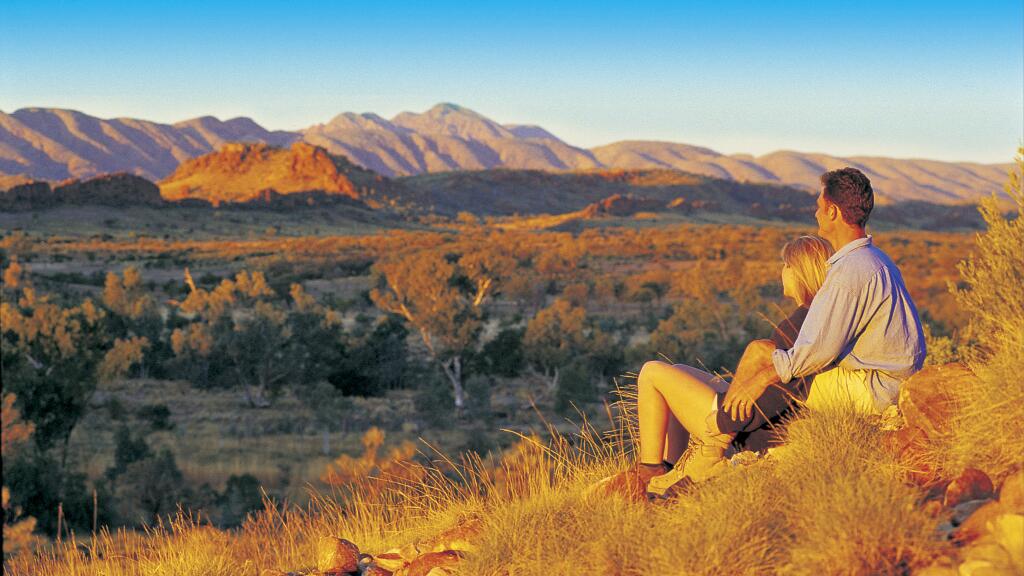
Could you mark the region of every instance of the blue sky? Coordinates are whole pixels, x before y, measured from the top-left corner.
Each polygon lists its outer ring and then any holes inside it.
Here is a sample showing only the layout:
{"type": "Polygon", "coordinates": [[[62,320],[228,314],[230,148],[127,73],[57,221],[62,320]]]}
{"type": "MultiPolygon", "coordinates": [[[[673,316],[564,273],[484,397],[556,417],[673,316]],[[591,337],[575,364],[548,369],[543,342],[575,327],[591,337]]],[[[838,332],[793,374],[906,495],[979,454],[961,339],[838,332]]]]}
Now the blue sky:
{"type": "Polygon", "coordinates": [[[456,102],[503,123],[538,123],[574,145],[593,146],[626,139],[660,139],[703,145],[724,152],[761,154],[776,150],[1000,162],[1009,161],[1024,136],[1024,0],[973,2],[767,2],[760,1],[644,2],[444,2],[308,2],[301,0],[270,2],[109,2],[5,0],[0,4],[0,111],[36,106],[73,108],[105,118],[127,116],[169,122],[209,114],[224,118],[247,115],[270,129],[300,129],[345,111],[376,112],[388,118],[401,111],[422,111],[439,102],[456,102]]]}

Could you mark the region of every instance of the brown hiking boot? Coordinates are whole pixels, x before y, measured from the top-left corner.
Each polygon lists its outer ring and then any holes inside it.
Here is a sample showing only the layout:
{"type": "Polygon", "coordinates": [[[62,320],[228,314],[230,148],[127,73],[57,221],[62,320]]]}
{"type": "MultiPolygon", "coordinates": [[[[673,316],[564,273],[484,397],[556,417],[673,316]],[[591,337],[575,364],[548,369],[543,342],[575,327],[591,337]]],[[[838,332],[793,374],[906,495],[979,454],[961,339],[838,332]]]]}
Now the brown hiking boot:
{"type": "Polygon", "coordinates": [[[614,494],[619,494],[636,501],[641,501],[645,498],[644,493],[649,482],[652,478],[663,475],[669,471],[669,467],[664,463],[650,466],[637,463],[627,470],[602,479],[588,487],[585,491],[586,494],[599,494],[607,496],[614,494]]]}
{"type": "Polygon", "coordinates": [[[670,498],[678,494],[680,490],[691,484],[702,482],[720,474],[728,468],[728,463],[723,455],[730,442],[722,438],[712,437],[702,439],[691,435],[688,447],[673,469],[662,475],[656,476],[650,479],[646,488],[646,495],[649,500],[670,498]]]}

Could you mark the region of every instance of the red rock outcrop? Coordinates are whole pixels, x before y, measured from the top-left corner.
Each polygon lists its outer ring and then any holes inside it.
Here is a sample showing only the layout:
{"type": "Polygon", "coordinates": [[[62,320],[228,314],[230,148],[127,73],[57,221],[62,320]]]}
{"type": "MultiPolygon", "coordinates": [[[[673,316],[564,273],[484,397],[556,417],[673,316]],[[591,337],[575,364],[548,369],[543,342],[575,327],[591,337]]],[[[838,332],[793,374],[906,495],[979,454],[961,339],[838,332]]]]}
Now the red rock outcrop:
{"type": "Polygon", "coordinates": [[[174,173],[159,184],[164,199],[175,201],[192,198],[207,200],[215,205],[223,203],[270,202],[279,197],[302,194],[319,201],[333,197],[359,198],[357,187],[351,177],[368,177],[372,174],[355,166],[344,157],[331,155],[322,148],[298,141],[287,149],[261,144],[227,144],[220,151],[183,162],[174,173]]]}

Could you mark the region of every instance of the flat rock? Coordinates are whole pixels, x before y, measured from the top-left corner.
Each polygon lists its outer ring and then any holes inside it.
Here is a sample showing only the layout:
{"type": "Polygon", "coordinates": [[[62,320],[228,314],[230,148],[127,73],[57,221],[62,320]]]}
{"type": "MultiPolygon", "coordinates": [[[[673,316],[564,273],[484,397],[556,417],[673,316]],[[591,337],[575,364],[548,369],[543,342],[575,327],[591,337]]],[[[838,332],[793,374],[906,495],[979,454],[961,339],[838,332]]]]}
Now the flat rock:
{"type": "Polygon", "coordinates": [[[427,576],[434,568],[445,568],[454,566],[460,562],[463,557],[462,552],[451,550],[439,552],[430,552],[423,554],[418,557],[407,566],[404,572],[405,576],[427,576]]]}

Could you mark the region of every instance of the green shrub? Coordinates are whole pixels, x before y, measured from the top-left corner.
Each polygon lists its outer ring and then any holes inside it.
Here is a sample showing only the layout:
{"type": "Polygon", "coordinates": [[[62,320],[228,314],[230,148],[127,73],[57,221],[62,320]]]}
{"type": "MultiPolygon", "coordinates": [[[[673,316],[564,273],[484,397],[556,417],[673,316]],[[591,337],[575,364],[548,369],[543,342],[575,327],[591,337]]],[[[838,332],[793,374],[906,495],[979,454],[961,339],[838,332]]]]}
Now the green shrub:
{"type": "Polygon", "coordinates": [[[594,374],[589,365],[589,359],[578,359],[562,370],[556,389],[554,410],[561,415],[567,415],[574,412],[574,406],[582,408],[587,403],[594,402],[597,398],[597,389],[594,374]]]}
{"type": "Polygon", "coordinates": [[[139,408],[136,414],[138,418],[149,424],[151,430],[155,431],[162,430],[169,430],[173,429],[174,425],[170,420],[170,410],[166,404],[149,404],[139,408]]]}
{"type": "Polygon", "coordinates": [[[225,489],[218,500],[220,511],[220,526],[227,528],[232,528],[240,526],[249,514],[263,509],[264,505],[260,482],[256,477],[250,474],[242,474],[241,476],[232,475],[228,478],[225,489]]]}
{"type": "Polygon", "coordinates": [[[524,329],[512,327],[501,330],[494,339],[484,344],[480,351],[473,358],[473,367],[476,372],[507,377],[517,377],[522,371],[525,364],[523,349],[523,343],[524,329]]]}

